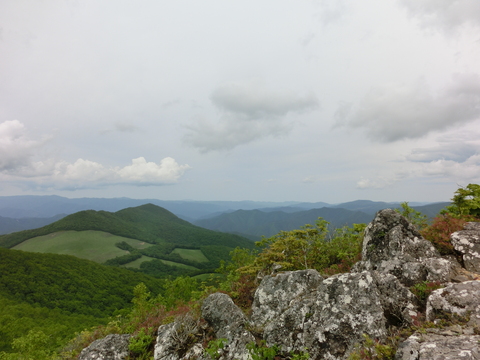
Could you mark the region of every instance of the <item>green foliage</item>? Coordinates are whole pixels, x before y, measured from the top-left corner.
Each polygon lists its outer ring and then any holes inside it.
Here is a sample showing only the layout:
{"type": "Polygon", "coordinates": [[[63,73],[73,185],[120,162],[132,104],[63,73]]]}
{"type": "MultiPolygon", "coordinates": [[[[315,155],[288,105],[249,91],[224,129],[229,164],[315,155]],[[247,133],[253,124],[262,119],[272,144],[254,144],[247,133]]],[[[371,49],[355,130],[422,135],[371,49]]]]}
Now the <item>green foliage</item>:
{"type": "Polygon", "coordinates": [[[315,226],[307,225],[298,230],[283,231],[273,237],[260,241],[257,245],[264,247],[252,263],[239,269],[240,273],[255,275],[259,273],[268,274],[277,269],[283,271],[305,269],[312,268],[332,274],[332,273],[348,271],[350,266],[357,261],[361,252],[362,236],[365,226],[364,224],[355,224],[350,228],[346,227],[336,230],[331,239],[327,238],[328,231],[327,227],[328,223],[320,217],[315,226]]]}
{"type": "Polygon", "coordinates": [[[204,349],[207,354],[209,355],[211,359],[218,359],[221,355],[221,351],[225,346],[228,340],[224,338],[218,338],[220,339],[211,340],[208,344],[208,346],[204,349]]]}
{"type": "Polygon", "coordinates": [[[253,360],[274,360],[277,355],[279,352],[279,348],[275,345],[271,347],[267,347],[265,341],[262,340],[258,346],[256,342],[254,342],[250,343],[246,346],[253,360]]]}
{"type": "Polygon", "coordinates": [[[162,289],[162,280],[153,278],[140,273],[136,273],[125,269],[105,266],[89,261],[76,258],[72,256],[49,254],[31,253],[0,248],[0,293],[7,298],[52,309],[58,309],[72,313],[88,315],[103,318],[113,315],[116,311],[129,306],[133,287],[140,282],[145,283],[151,291],[158,294],[162,289]]]}
{"type": "Polygon", "coordinates": [[[396,344],[395,346],[383,344],[377,340],[373,339],[365,333],[364,336],[364,342],[358,346],[356,350],[349,355],[348,360],[393,360],[395,356],[396,350],[396,344]]]}
{"type": "Polygon", "coordinates": [[[440,282],[433,282],[423,281],[423,282],[413,285],[415,286],[410,287],[410,291],[419,299],[423,307],[426,305],[426,301],[429,295],[435,290],[443,287],[440,282]]]}
{"type": "Polygon", "coordinates": [[[0,352],[0,360],[50,360],[54,359],[54,352],[51,350],[47,350],[50,348],[49,344],[51,340],[50,337],[41,331],[37,330],[30,330],[27,335],[14,339],[12,345],[15,352],[11,353],[0,352]]]}
{"type": "Polygon", "coordinates": [[[136,358],[148,356],[147,352],[151,345],[154,340],[154,336],[148,333],[148,331],[144,329],[146,328],[142,328],[136,335],[130,338],[129,346],[129,350],[136,358]]]}
{"type": "Polygon", "coordinates": [[[449,214],[455,216],[463,216],[468,215],[473,216],[477,218],[480,217],[480,184],[469,184],[465,187],[461,187],[456,191],[452,200],[452,205],[446,207],[446,209],[442,211],[442,214],[449,214]]]}
{"type": "Polygon", "coordinates": [[[137,251],[133,251],[132,253],[110,259],[105,262],[104,265],[113,266],[119,266],[127,264],[136,260],[142,257],[141,253],[137,251]]]}
{"type": "Polygon", "coordinates": [[[125,241],[123,241],[115,243],[115,246],[122,250],[128,251],[131,252],[135,250],[135,248],[125,241]]]}
{"type": "Polygon", "coordinates": [[[420,230],[424,228],[428,225],[427,220],[427,216],[409,206],[407,202],[403,202],[400,204],[402,209],[395,209],[395,211],[399,213],[403,216],[411,223],[417,227],[420,230]]]}

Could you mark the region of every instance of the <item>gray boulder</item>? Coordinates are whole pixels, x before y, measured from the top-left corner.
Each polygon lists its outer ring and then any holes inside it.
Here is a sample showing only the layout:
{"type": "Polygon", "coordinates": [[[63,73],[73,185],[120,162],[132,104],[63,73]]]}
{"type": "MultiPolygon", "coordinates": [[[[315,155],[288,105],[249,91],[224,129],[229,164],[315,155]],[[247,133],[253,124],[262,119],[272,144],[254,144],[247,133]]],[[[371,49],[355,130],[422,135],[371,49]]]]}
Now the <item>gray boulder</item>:
{"type": "Polygon", "coordinates": [[[200,345],[201,350],[199,350],[199,344],[195,344],[195,340],[197,340],[199,329],[198,321],[193,318],[190,314],[187,314],[176,318],[174,322],[159,327],[154,350],[154,360],[174,360],[191,359],[193,354],[197,355],[193,358],[198,358],[198,357],[203,351],[203,347],[200,345]]]}
{"type": "MultiPolygon", "coordinates": [[[[412,322],[412,316],[417,315],[414,303],[415,299],[408,289],[402,286],[394,276],[375,272],[364,272],[360,273],[335,275],[321,282],[315,291],[305,291],[303,295],[281,304],[274,316],[269,316],[269,321],[265,324],[253,324],[253,326],[264,326],[263,336],[268,346],[278,345],[284,353],[308,351],[311,359],[345,359],[357,343],[363,339],[363,334],[367,334],[374,338],[383,339],[387,336],[387,327],[391,325],[398,325],[412,322]]],[[[275,312],[275,305],[272,301],[270,312],[264,310],[263,314],[275,312]]],[[[257,292],[262,291],[263,281],[257,292]]]]}
{"type": "Polygon", "coordinates": [[[430,360],[434,359],[443,360],[480,360],[480,355],[479,345],[480,336],[474,335],[458,335],[452,336],[436,334],[422,334],[416,333],[400,344],[395,356],[395,360],[430,360]]]}
{"type": "Polygon", "coordinates": [[[423,281],[438,281],[443,283],[447,282],[456,275],[459,269],[459,265],[453,261],[442,258],[430,242],[422,238],[416,227],[406,220],[402,215],[391,209],[387,209],[377,212],[375,219],[366,227],[362,250],[362,260],[353,267],[352,272],[356,272],[368,270],[375,270],[396,276],[405,286],[412,286],[423,281]]]}
{"type": "Polygon", "coordinates": [[[278,274],[275,276],[268,276],[264,277],[260,285],[255,292],[252,308],[251,322],[258,327],[263,327],[268,322],[272,320],[284,311],[290,307],[293,302],[297,301],[302,296],[317,290],[318,287],[323,280],[323,278],[316,270],[310,269],[311,270],[293,271],[278,274]]]}
{"type": "Polygon", "coordinates": [[[480,273],[480,223],[470,222],[466,223],[463,230],[451,234],[450,238],[453,246],[458,251],[462,254],[464,265],[467,270],[475,272],[480,273]]]}
{"type": "Polygon", "coordinates": [[[470,320],[469,324],[473,326],[480,326],[480,281],[469,281],[450,285],[449,285],[444,288],[438,289],[432,292],[427,300],[426,316],[428,321],[434,321],[440,313],[442,315],[446,314],[464,316],[469,316],[470,320]]]}
{"type": "Polygon", "coordinates": [[[221,293],[216,293],[207,297],[202,304],[202,316],[209,324],[213,329],[217,339],[225,338],[227,342],[219,359],[222,360],[245,360],[250,359],[250,355],[245,345],[255,341],[254,337],[246,327],[248,322],[246,317],[241,310],[236,306],[228,295],[221,293]]]}
{"type": "Polygon", "coordinates": [[[88,347],[83,349],[80,354],[78,360],[123,360],[127,359],[129,352],[129,345],[130,335],[126,334],[121,335],[117,334],[109,334],[105,338],[96,340],[89,345],[88,347]]]}

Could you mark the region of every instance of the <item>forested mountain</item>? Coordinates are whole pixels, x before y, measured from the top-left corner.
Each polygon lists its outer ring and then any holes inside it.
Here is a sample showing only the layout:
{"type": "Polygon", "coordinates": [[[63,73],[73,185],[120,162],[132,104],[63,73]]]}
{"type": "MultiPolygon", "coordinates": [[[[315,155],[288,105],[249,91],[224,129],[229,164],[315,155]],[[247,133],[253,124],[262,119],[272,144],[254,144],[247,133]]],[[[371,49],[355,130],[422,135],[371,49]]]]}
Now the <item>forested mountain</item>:
{"type": "Polygon", "coordinates": [[[134,287],[143,282],[153,293],[158,294],[162,292],[163,281],[143,274],[120,268],[106,266],[71,256],[33,253],[0,248],[0,303],[2,310],[0,314],[0,351],[9,349],[13,337],[24,336],[28,331],[38,329],[52,336],[52,341],[59,341],[59,337],[65,339],[71,338],[75,332],[104,322],[119,310],[130,307],[134,287]]]}
{"type": "Polygon", "coordinates": [[[253,247],[253,242],[241,236],[213,231],[193,225],[179,218],[167,210],[151,204],[146,204],[138,207],[124,209],[114,213],[103,211],[86,210],[65,217],[58,221],[43,227],[0,236],[0,246],[8,248],[14,247],[27,251],[64,253],[95,260],[100,259],[110,265],[129,265],[143,272],[160,276],[169,274],[174,275],[201,273],[209,272],[219,266],[220,260],[228,259],[230,251],[237,247],[248,248],[253,247]],[[114,258],[99,255],[105,252],[114,254],[115,246],[121,250],[121,256],[114,258]],[[116,243],[107,244],[109,234],[120,237],[116,243]],[[87,253],[81,249],[83,244],[92,244],[87,253]],[[147,246],[140,246],[139,242],[150,244],[147,246]],[[132,244],[132,239],[138,241],[132,244]],[[51,244],[56,241],[55,247],[51,244]]]}
{"type": "Polygon", "coordinates": [[[253,235],[259,237],[263,236],[270,237],[282,230],[287,231],[295,229],[306,224],[314,224],[318,217],[322,217],[330,223],[332,229],[341,227],[355,223],[367,223],[372,220],[372,216],[359,211],[352,211],[343,209],[329,208],[323,208],[289,213],[278,211],[268,212],[257,210],[240,210],[233,212],[223,214],[213,218],[195,221],[197,225],[214,230],[220,231],[253,235]]]}
{"type": "Polygon", "coordinates": [[[0,235],[16,232],[24,230],[33,229],[45,226],[59,220],[65,216],[65,214],[60,214],[55,216],[47,218],[36,217],[34,218],[9,218],[0,216],[0,235]]]}

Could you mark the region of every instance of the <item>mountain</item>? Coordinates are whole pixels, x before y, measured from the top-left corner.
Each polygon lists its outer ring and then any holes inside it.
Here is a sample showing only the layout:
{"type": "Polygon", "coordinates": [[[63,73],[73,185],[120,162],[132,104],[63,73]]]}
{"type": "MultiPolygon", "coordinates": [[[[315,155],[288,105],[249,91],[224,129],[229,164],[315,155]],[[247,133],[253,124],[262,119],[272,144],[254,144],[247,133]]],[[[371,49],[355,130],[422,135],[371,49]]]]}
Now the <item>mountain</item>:
{"type": "Polygon", "coordinates": [[[313,209],[289,213],[281,211],[274,211],[268,212],[257,210],[239,210],[232,212],[223,214],[209,219],[196,220],[195,224],[213,230],[242,234],[254,235],[258,237],[264,236],[269,237],[274,235],[282,230],[287,231],[295,229],[306,224],[314,224],[316,220],[320,217],[330,222],[331,229],[337,228],[356,223],[367,223],[372,220],[372,216],[362,212],[343,209],[329,208],[325,208],[318,209],[313,209]]]}
{"type": "Polygon", "coordinates": [[[219,261],[228,259],[230,251],[237,247],[249,248],[253,247],[253,242],[240,236],[213,231],[193,225],[182,219],[165,209],[152,204],[148,204],[125,209],[113,213],[105,211],[86,210],[69,215],[53,223],[43,227],[0,236],[0,246],[8,248],[14,247],[26,251],[68,253],[80,256],[96,260],[102,252],[109,254],[115,250],[122,249],[123,256],[109,260],[109,264],[124,265],[135,262],[134,266],[147,273],[162,275],[168,274],[179,275],[178,271],[173,271],[172,267],[183,268],[183,273],[194,270],[206,273],[219,266],[219,261]],[[107,245],[108,236],[121,237],[107,245]],[[86,244],[92,244],[87,252],[79,250],[86,244]],[[149,246],[139,246],[145,243],[149,246]]]}
{"type": "Polygon", "coordinates": [[[6,234],[19,231],[33,229],[47,225],[52,223],[66,216],[65,214],[61,214],[48,218],[37,218],[39,217],[31,218],[9,218],[0,216],[0,235],[6,234]]]}

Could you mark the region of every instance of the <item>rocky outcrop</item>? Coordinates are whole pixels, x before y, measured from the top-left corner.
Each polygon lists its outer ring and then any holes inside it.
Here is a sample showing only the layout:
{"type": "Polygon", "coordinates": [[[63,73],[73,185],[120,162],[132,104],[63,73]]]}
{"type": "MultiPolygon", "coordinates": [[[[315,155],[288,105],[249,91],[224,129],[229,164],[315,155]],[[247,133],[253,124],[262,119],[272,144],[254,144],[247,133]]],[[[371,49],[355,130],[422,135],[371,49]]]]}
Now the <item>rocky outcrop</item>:
{"type": "Polygon", "coordinates": [[[385,209],[377,213],[375,219],[366,227],[362,251],[362,260],[351,270],[355,272],[367,270],[373,270],[394,275],[406,286],[412,286],[423,281],[446,283],[457,274],[460,269],[460,265],[452,259],[444,259],[428,240],[424,240],[413,224],[409,223],[403,216],[391,209],[385,209]]]}
{"type": "Polygon", "coordinates": [[[102,339],[99,339],[90,344],[87,348],[83,349],[79,356],[78,360],[126,360],[129,354],[129,343],[130,335],[126,334],[122,335],[115,334],[111,334],[102,339]]]}
{"type": "MultiPolygon", "coordinates": [[[[263,336],[269,346],[276,344],[285,353],[303,352],[307,351],[312,359],[342,359],[352,351],[355,344],[362,340],[362,334],[369,334],[372,338],[383,339],[387,336],[387,327],[391,325],[398,325],[411,322],[412,316],[416,315],[413,295],[399,283],[397,279],[392,275],[366,271],[361,273],[350,273],[333,276],[320,283],[316,290],[308,293],[286,304],[282,304],[286,311],[278,311],[265,326],[263,336]]],[[[262,283],[257,291],[263,291],[262,283]]],[[[271,313],[276,310],[271,307],[271,313]]]]}
{"type": "Polygon", "coordinates": [[[459,231],[452,234],[450,238],[455,250],[459,251],[462,255],[463,260],[465,268],[470,271],[476,272],[480,272],[480,223],[469,222],[465,224],[464,230],[459,231]]]}
{"type": "Polygon", "coordinates": [[[220,293],[215,293],[206,298],[202,306],[202,316],[212,327],[216,335],[217,339],[226,339],[227,343],[222,353],[221,360],[245,360],[250,358],[246,345],[256,340],[254,336],[246,329],[248,321],[246,317],[240,309],[236,306],[228,295],[220,293]]]}
{"type": "Polygon", "coordinates": [[[437,318],[439,314],[443,316],[456,315],[462,317],[469,317],[469,324],[472,326],[480,327],[480,281],[468,281],[461,283],[448,285],[444,288],[439,289],[432,292],[427,301],[426,316],[428,321],[433,321],[437,318]]]}
{"type": "MultiPolygon", "coordinates": [[[[379,212],[365,230],[361,261],[355,265],[350,273],[338,274],[325,279],[315,270],[290,271],[264,277],[256,291],[250,315],[246,315],[226,294],[216,293],[206,297],[201,308],[201,322],[187,315],[159,328],[155,349],[155,360],[212,359],[203,349],[210,339],[224,339],[225,346],[217,351],[214,357],[221,360],[249,360],[253,358],[250,352],[255,343],[277,348],[284,359],[294,354],[307,353],[310,359],[344,360],[363,339],[365,334],[376,340],[384,340],[392,329],[410,325],[417,319],[420,311],[418,300],[410,291],[411,286],[419,283],[436,281],[446,287],[433,291],[426,303],[426,318],[437,323],[440,318],[459,315],[468,317],[470,321],[442,328],[429,328],[414,334],[400,344],[396,356],[397,360],[456,359],[479,359],[480,327],[480,281],[465,281],[480,278],[475,272],[480,266],[477,262],[480,257],[480,225],[470,222],[464,230],[452,235],[456,250],[462,253],[463,261],[470,271],[464,269],[453,257],[443,258],[431,244],[423,238],[412,224],[395,211],[387,209],[379,212]]],[[[85,357],[80,359],[107,359],[107,357],[85,357]]]]}
{"type": "Polygon", "coordinates": [[[463,335],[461,332],[452,334],[445,335],[432,333],[421,334],[417,333],[413,335],[406,341],[400,345],[395,356],[395,360],[432,360],[436,359],[443,360],[476,360],[480,359],[480,350],[478,345],[480,336],[472,335],[463,335]]]}

